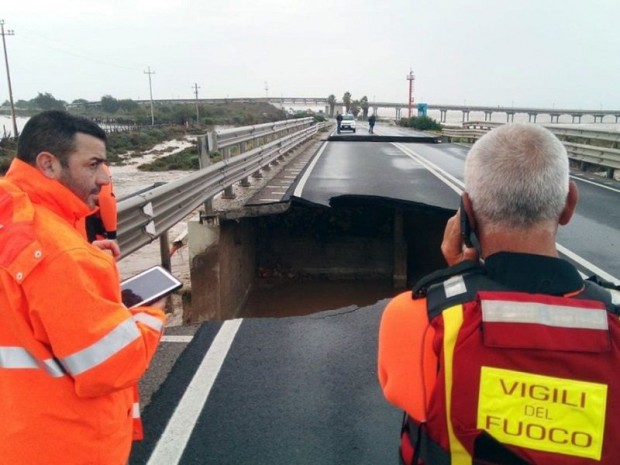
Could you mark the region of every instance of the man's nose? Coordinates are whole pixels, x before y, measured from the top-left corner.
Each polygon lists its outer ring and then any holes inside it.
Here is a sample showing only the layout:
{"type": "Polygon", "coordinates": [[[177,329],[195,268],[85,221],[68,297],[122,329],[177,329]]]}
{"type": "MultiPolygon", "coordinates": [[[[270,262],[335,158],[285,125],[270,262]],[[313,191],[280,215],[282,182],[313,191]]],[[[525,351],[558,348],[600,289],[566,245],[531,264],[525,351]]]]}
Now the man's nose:
{"type": "Polygon", "coordinates": [[[98,177],[97,181],[99,185],[107,185],[111,183],[111,176],[109,175],[107,170],[102,165],[98,173],[98,177]]]}

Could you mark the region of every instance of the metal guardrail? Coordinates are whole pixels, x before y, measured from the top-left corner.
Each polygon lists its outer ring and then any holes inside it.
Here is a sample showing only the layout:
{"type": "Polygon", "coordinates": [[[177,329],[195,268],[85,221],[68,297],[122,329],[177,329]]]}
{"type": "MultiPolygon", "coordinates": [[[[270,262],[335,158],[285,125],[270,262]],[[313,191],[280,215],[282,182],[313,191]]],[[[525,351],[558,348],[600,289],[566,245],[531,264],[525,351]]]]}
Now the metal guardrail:
{"type": "MultiPolygon", "coordinates": [[[[620,131],[606,131],[559,127],[547,125],[543,125],[558,137],[566,148],[570,159],[583,163],[598,166],[607,169],[608,177],[612,177],[614,169],[620,169],[620,131]]],[[[463,128],[446,128],[442,129],[442,135],[452,139],[465,139],[469,143],[473,143],[493,128],[503,125],[503,123],[473,121],[463,123],[463,128]]]]}
{"type": "Polygon", "coordinates": [[[616,149],[588,145],[578,144],[563,141],[563,145],[566,147],[569,157],[574,160],[587,164],[599,166],[608,169],[608,178],[613,176],[612,170],[620,169],[620,150],[616,149]]]}
{"type": "Polygon", "coordinates": [[[314,121],[312,117],[303,118],[280,121],[251,126],[219,130],[209,133],[207,141],[208,151],[211,152],[217,151],[221,153],[226,157],[232,155],[242,153],[257,143],[262,143],[282,137],[283,134],[295,132],[312,125],[314,121]]]}
{"type": "MultiPolygon", "coordinates": [[[[207,152],[213,152],[212,147],[226,148],[238,144],[242,152],[238,155],[228,157],[177,180],[127,198],[118,202],[118,242],[122,252],[122,258],[159,238],[163,264],[169,266],[167,231],[181,221],[202,204],[234,184],[267,166],[292,149],[314,136],[323,125],[313,124],[311,117],[297,120],[212,132],[204,136],[212,145],[207,152]],[[269,142],[263,143],[265,138],[275,138],[269,142]],[[255,147],[247,150],[243,147],[255,147]]],[[[202,144],[199,140],[199,149],[202,144]]]]}

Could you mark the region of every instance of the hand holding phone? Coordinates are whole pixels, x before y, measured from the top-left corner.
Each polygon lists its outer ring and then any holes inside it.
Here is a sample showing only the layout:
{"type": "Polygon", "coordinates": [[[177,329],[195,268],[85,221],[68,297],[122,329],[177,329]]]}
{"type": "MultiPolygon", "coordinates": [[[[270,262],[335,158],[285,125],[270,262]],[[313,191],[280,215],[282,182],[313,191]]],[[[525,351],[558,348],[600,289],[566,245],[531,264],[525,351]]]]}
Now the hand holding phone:
{"type": "Polygon", "coordinates": [[[472,229],[468,219],[461,198],[461,206],[454,216],[449,219],[445,227],[443,239],[441,246],[442,253],[448,265],[451,266],[466,260],[478,261],[479,256],[479,252],[477,251],[478,243],[476,236],[472,229]]]}
{"type": "Polygon", "coordinates": [[[467,248],[474,248],[474,244],[472,238],[475,236],[471,228],[470,222],[464,207],[463,197],[461,196],[459,213],[460,217],[460,232],[463,242],[467,248]]]}

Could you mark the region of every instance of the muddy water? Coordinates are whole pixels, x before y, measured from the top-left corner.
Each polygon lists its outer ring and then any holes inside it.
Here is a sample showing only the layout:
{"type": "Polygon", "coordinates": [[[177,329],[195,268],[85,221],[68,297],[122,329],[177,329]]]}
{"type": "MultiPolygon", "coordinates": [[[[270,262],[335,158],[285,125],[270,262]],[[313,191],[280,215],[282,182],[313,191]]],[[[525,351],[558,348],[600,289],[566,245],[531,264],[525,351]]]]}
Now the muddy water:
{"type": "Polygon", "coordinates": [[[191,173],[191,171],[186,171],[174,170],[162,172],[152,172],[142,171],[138,169],[138,165],[149,163],[157,158],[173,154],[179,152],[184,149],[195,145],[196,141],[196,137],[184,137],[186,138],[176,140],[168,141],[157,145],[147,152],[136,158],[128,158],[127,164],[110,167],[116,197],[120,199],[140,190],[151,186],[156,183],[163,182],[170,182],[178,179],[191,173]]]}
{"type": "Polygon", "coordinates": [[[394,296],[401,291],[393,289],[390,282],[382,281],[308,281],[304,282],[284,281],[267,283],[257,280],[239,317],[281,317],[306,315],[326,310],[335,310],[351,306],[364,307],[394,296]]]}

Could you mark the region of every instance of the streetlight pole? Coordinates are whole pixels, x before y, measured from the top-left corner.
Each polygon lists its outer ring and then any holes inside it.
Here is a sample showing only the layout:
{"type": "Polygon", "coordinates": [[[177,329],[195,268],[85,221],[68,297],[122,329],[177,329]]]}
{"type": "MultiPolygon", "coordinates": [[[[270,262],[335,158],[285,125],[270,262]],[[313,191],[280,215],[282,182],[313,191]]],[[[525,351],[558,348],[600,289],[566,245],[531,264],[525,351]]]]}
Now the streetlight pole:
{"type": "Polygon", "coordinates": [[[10,76],[9,66],[5,38],[6,35],[14,35],[14,31],[10,30],[4,31],[4,20],[0,20],[0,35],[2,35],[3,46],[7,77],[8,82],[9,98],[10,103],[12,120],[14,137],[18,137],[18,133],[14,106],[10,76]]]}
{"type": "Polygon", "coordinates": [[[155,71],[151,72],[150,67],[149,65],[148,70],[149,71],[144,71],[144,74],[148,74],[149,78],[149,83],[150,99],[151,119],[151,125],[154,125],[154,116],[153,103],[152,90],[151,75],[156,73],[155,72],[155,71]]]}

